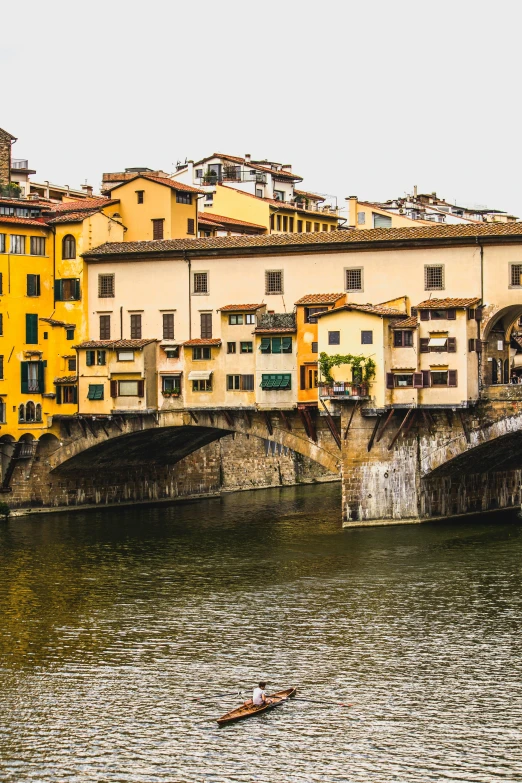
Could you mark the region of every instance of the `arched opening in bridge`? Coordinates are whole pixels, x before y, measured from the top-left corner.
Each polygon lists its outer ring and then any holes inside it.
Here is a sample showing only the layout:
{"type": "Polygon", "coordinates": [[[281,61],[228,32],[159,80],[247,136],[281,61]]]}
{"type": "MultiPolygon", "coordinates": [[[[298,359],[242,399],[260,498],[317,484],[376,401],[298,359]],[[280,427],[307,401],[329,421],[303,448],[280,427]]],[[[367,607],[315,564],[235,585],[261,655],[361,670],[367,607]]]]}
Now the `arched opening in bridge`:
{"type": "Polygon", "coordinates": [[[483,384],[487,386],[513,383],[522,383],[522,303],[507,306],[493,313],[484,323],[482,341],[483,345],[482,370],[483,384]]]}

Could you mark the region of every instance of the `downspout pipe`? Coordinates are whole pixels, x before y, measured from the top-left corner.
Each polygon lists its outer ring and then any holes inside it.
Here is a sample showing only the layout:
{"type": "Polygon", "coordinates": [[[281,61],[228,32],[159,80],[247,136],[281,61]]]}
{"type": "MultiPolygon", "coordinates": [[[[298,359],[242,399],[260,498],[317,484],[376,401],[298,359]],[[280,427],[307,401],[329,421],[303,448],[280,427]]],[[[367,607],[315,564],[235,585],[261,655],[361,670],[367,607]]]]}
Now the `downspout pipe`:
{"type": "MultiPolygon", "coordinates": [[[[478,237],[476,237],[476,241],[479,247],[480,253],[480,306],[483,307],[484,289],[484,248],[478,237]]],[[[481,350],[478,354],[478,381],[479,391],[481,391],[484,385],[483,380],[483,354],[481,350]]],[[[481,341],[481,320],[477,320],[477,339],[481,341]]]]}

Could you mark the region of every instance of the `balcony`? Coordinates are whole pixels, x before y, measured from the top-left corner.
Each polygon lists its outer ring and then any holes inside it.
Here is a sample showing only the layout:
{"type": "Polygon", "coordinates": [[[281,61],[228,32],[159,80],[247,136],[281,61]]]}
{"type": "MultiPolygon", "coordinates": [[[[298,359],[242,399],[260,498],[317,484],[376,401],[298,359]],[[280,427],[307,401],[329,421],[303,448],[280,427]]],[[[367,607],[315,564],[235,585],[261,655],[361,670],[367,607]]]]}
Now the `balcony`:
{"type": "Polygon", "coordinates": [[[295,200],[284,202],[288,206],[314,213],[333,216],[337,217],[338,212],[338,208],[328,204],[321,204],[314,202],[307,202],[295,200]]]}
{"type": "Polygon", "coordinates": [[[209,171],[204,174],[204,176],[195,178],[196,185],[205,185],[210,186],[225,183],[229,183],[254,182],[258,184],[267,184],[267,174],[262,172],[242,170],[238,167],[237,169],[233,168],[219,172],[209,171]]]}
{"type": "Polygon", "coordinates": [[[11,163],[11,169],[15,170],[18,169],[28,169],[29,167],[29,163],[27,159],[13,159],[11,163]]]}
{"type": "Polygon", "coordinates": [[[341,382],[335,382],[331,385],[326,385],[320,384],[319,389],[319,394],[320,398],[339,399],[353,398],[358,399],[365,399],[369,397],[369,388],[367,383],[341,382]]]}

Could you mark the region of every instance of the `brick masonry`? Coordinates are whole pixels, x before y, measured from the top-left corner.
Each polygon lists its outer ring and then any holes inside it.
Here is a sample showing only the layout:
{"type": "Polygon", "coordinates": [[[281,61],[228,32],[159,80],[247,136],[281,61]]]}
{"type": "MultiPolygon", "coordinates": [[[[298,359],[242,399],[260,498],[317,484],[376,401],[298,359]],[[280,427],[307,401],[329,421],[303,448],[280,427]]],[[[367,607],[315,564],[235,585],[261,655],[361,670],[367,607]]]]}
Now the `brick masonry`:
{"type": "Polygon", "coordinates": [[[0,186],[9,184],[11,175],[11,146],[12,136],[0,128],[0,186]]]}

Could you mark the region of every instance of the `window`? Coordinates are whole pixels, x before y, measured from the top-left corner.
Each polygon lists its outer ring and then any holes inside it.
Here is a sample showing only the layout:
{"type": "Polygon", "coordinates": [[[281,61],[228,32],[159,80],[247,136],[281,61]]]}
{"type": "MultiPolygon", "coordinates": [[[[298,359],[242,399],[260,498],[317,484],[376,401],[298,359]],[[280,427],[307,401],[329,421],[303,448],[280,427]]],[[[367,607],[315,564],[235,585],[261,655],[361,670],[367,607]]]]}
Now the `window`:
{"type": "Polygon", "coordinates": [[[228,391],[254,391],[254,375],[227,375],[227,385],[226,387],[228,391]]]}
{"type": "Polygon", "coordinates": [[[115,295],[115,274],[98,274],[98,296],[101,298],[113,298],[115,295]]]}
{"type": "MultiPolygon", "coordinates": [[[[106,365],[106,350],[86,350],[86,366],[92,366],[96,363],[98,366],[102,366],[106,365]]],[[[74,369],[76,369],[76,360],[72,360],[75,364],[74,369]]]]}
{"type": "Polygon", "coordinates": [[[394,333],[394,347],[413,347],[413,332],[408,330],[395,330],[394,333]]]}
{"type": "Polygon", "coordinates": [[[327,232],[328,230],[328,224],[322,224],[322,228],[323,232],[327,232]]]}
{"type": "Polygon", "coordinates": [[[236,352],[236,343],[234,342],[227,342],[227,353],[230,354],[235,354],[236,352]]]}
{"type": "Polygon", "coordinates": [[[279,231],[279,233],[282,229],[282,220],[281,215],[278,214],[276,217],[276,223],[277,231],[279,231]]]}
{"type": "Polygon", "coordinates": [[[302,233],[303,229],[303,221],[301,220],[297,220],[297,231],[298,233],[302,233]]]}
{"type": "Polygon", "coordinates": [[[142,190],[138,190],[140,191],[136,191],[137,199],[137,203],[139,204],[143,204],[144,202],[144,191],[142,190]]]}
{"type": "Polygon", "coordinates": [[[110,315],[99,315],[99,328],[100,340],[109,340],[111,335],[111,319],[110,315]]]}
{"type": "Polygon", "coordinates": [[[135,380],[123,380],[118,382],[118,396],[135,396],[140,397],[144,396],[144,388],[143,390],[144,383],[143,381],[135,380]]]}
{"type": "Polygon", "coordinates": [[[0,271],[0,295],[4,294],[3,293],[3,275],[0,271]]]}
{"type": "Polygon", "coordinates": [[[77,389],[76,385],[56,385],[56,404],[77,404],[77,389]]]}
{"type": "Polygon", "coordinates": [[[100,400],[104,399],[104,384],[89,384],[88,388],[88,392],[87,399],[92,401],[96,400],[100,400]]]}
{"type": "Polygon", "coordinates": [[[330,227],[330,231],[334,231],[337,230],[337,226],[335,224],[331,224],[330,227]]]}
{"type": "Polygon", "coordinates": [[[373,225],[374,228],[390,228],[392,225],[392,220],[391,216],[376,214],[378,213],[372,213],[373,225]]]}
{"type": "Polygon", "coordinates": [[[45,256],[45,237],[30,236],[30,254],[32,255],[45,256]]]}
{"type": "Polygon", "coordinates": [[[98,366],[102,366],[106,365],[106,351],[104,350],[97,350],[96,354],[97,360],[97,364],[98,366]]]}
{"type": "Polygon", "coordinates": [[[67,260],[68,259],[76,259],[76,242],[75,237],[69,234],[63,237],[62,244],[62,258],[67,260]]]}
{"type": "Polygon", "coordinates": [[[261,339],[260,350],[264,354],[292,353],[292,337],[265,337],[261,339]]]}
{"type": "Polygon", "coordinates": [[[27,274],[27,296],[32,297],[40,296],[40,274],[27,274]]]}
{"type": "Polygon", "coordinates": [[[120,361],[134,361],[134,351],[130,350],[122,350],[117,352],[117,360],[120,361]]]}
{"type": "Polygon", "coordinates": [[[26,344],[38,344],[38,314],[26,314],[26,344]]]}
{"type": "Polygon", "coordinates": [[[240,352],[243,354],[248,353],[252,353],[253,351],[253,343],[250,341],[245,341],[240,343],[240,352]]]}
{"type": "Polygon", "coordinates": [[[207,312],[205,313],[200,313],[200,335],[202,339],[208,339],[212,338],[212,312],[207,312]]]}
{"type": "Polygon", "coordinates": [[[93,350],[87,350],[86,353],[86,366],[93,366],[95,363],[95,351],[93,350]]]}
{"type": "Polygon", "coordinates": [[[331,345],[340,345],[340,331],[329,331],[328,334],[328,344],[331,345]]]}
{"type": "Polygon", "coordinates": [[[153,240],[162,240],[164,236],[164,219],[152,219],[153,235],[153,240]]]}
{"type": "Polygon", "coordinates": [[[444,290],[444,266],[442,265],[431,266],[425,265],[425,290],[444,290]]]}
{"type": "Polygon", "coordinates": [[[265,270],[265,294],[283,294],[283,270],[265,270]]]}
{"type": "Polygon", "coordinates": [[[241,391],[254,391],[254,375],[241,375],[241,391]]]}
{"type": "Polygon", "coordinates": [[[413,387],[413,373],[404,373],[402,374],[394,374],[394,384],[396,388],[406,388],[413,387]]]}
{"type": "Polygon", "coordinates": [[[256,196],[259,198],[263,198],[263,190],[259,188],[256,188],[256,196]]]}
{"type": "Polygon", "coordinates": [[[44,389],[44,361],[38,361],[32,362],[26,361],[21,363],[21,393],[43,393],[44,389]]]}
{"type": "Polygon", "coordinates": [[[172,393],[177,394],[181,394],[181,378],[180,374],[175,376],[162,376],[162,392],[172,393]]]}
{"type": "Polygon", "coordinates": [[[0,401],[0,423],[6,423],[6,403],[2,401],[0,401]]]}
{"type": "Polygon", "coordinates": [[[285,215],[283,217],[283,231],[286,232],[288,231],[288,217],[289,216],[285,215]]]}
{"type": "Polygon", "coordinates": [[[329,308],[325,307],[306,307],[305,310],[305,323],[317,323],[317,313],[325,312],[329,308]]]}
{"type": "Polygon", "coordinates": [[[195,176],[197,179],[201,179],[203,176],[203,169],[196,169],[195,172],[195,176]]]}
{"type": "Polygon", "coordinates": [[[66,340],[70,341],[74,340],[75,329],[73,328],[69,328],[67,329],[66,330],[66,340]]]}
{"type": "Polygon", "coordinates": [[[210,378],[206,380],[192,380],[192,388],[193,392],[212,392],[212,379],[210,378]]]}
{"type": "Polygon", "coordinates": [[[162,319],[163,321],[163,339],[174,339],[174,313],[163,313],[162,319]]]}
{"type": "Polygon", "coordinates": [[[192,356],[193,360],[211,360],[211,346],[196,346],[192,348],[192,356]]]}
{"type": "Polygon", "coordinates": [[[430,376],[431,386],[448,386],[448,371],[431,371],[430,376]]]}
{"type": "Polygon", "coordinates": [[[0,355],[0,379],[4,379],[4,356],[2,355],[0,355]]]}
{"type": "Polygon", "coordinates": [[[314,353],[318,353],[318,343],[317,341],[313,341],[311,345],[311,352],[314,353]]]}
{"type": "Polygon", "coordinates": [[[208,272],[193,272],[193,294],[209,294],[209,287],[208,272]]]}
{"type": "Polygon", "coordinates": [[[264,390],[291,390],[291,374],[262,374],[261,387],[264,390]]]}
{"type": "Polygon", "coordinates": [[[25,247],[26,237],[22,235],[10,235],[10,254],[25,254],[25,247]]]}
{"type": "Polygon", "coordinates": [[[188,218],[187,221],[187,232],[190,236],[195,234],[195,219],[193,218],[188,218]]]}
{"type": "Polygon", "coordinates": [[[68,279],[61,279],[55,280],[55,301],[75,301],[80,300],[81,296],[80,291],[80,280],[76,278],[72,278],[68,279]]]}
{"type": "Polygon", "coordinates": [[[77,366],[77,362],[76,358],[72,358],[67,360],[67,370],[71,372],[76,371],[77,366]]]}
{"type": "Polygon", "coordinates": [[[366,344],[373,344],[373,331],[369,330],[362,330],[361,333],[361,344],[365,345],[366,344]]]}
{"type": "Polygon", "coordinates": [[[278,190],[274,190],[274,199],[278,201],[284,202],[285,200],[285,192],[283,191],[278,190]]]}
{"type": "Polygon", "coordinates": [[[522,264],[510,264],[510,287],[522,287],[522,264]]]}
{"type": "Polygon", "coordinates": [[[6,251],[6,235],[2,233],[0,233],[0,253],[5,253],[6,251]]]}
{"type": "Polygon", "coordinates": [[[357,224],[360,225],[365,225],[365,220],[366,216],[364,212],[358,212],[357,215],[357,224]]]}
{"type": "Polygon", "coordinates": [[[314,222],[314,232],[319,232],[320,230],[320,223],[318,222],[314,222]]]}
{"type": "Polygon", "coordinates": [[[306,232],[311,232],[312,228],[312,226],[311,221],[306,221],[306,232]]]}
{"type": "Polygon", "coordinates": [[[188,192],[186,192],[176,191],[176,202],[182,204],[192,204],[192,193],[188,192]]]}
{"type": "Polygon", "coordinates": [[[345,271],[345,286],[347,291],[363,291],[363,268],[346,268],[345,271]]]}
{"type": "Polygon", "coordinates": [[[175,346],[169,349],[165,349],[166,358],[169,359],[178,359],[179,357],[179,346],[175,346]]]}
{"type": "Polygon", "coordinates": [[[130,327],[131,339],[142,339],[142,318],[141,314],[130,314],[130,327]]]}
{"type": "Polygon", "coordinates": [[[0,313],[0,335],[3,335],[3,315],[4,314],[0,313]]]}
{"type": "Polygon", "coordinates": [[[245,315],[245,323],[248,324],[255,325],[256,323],[256,317],[255,313],[249,313],[245,315]]]}
{"type": "Polygon", "coordinates": [[[243,315],[241,314],[233,314],[229,315],[229,324],[232,325],[242,325],[243,323],[243,315]]]}

